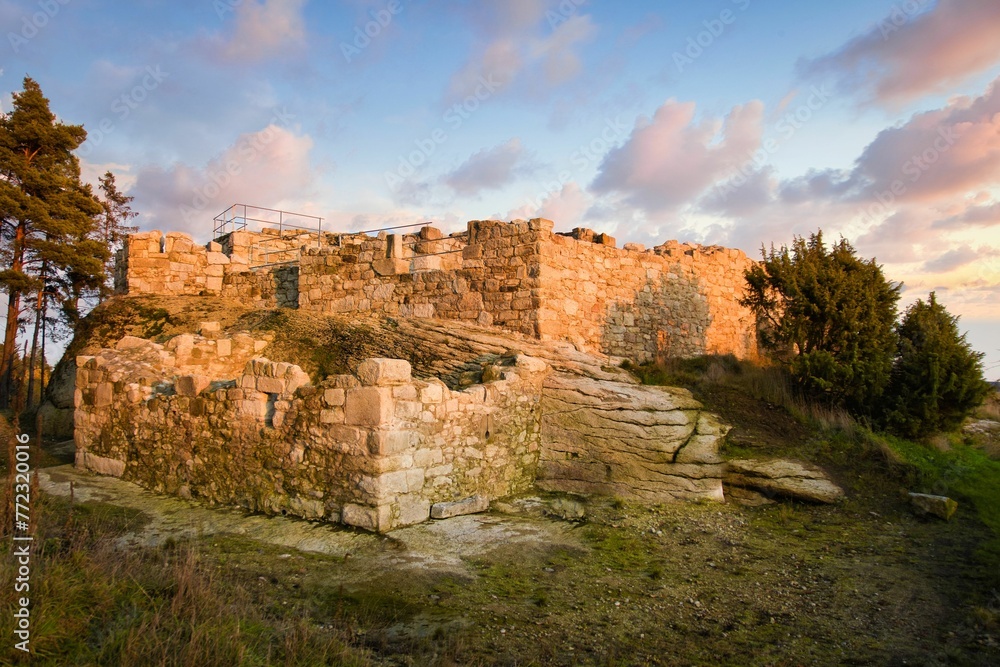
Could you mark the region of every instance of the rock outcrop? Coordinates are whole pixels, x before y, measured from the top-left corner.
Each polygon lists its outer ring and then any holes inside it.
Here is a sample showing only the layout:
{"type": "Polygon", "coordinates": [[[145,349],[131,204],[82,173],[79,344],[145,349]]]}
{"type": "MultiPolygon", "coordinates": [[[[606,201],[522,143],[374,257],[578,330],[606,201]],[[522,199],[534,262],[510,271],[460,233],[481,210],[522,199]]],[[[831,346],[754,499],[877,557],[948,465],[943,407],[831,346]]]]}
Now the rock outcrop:
{"type": "Polygon", "coordinates": [[[602,494],[654,503],[697,498],[723,500],[721,477],[722,463],[719,453],[720,442],[728,430],[711,414],[704,412],[687,390],[636,385],[563,374],[551,376],[544,385],[541,406],[542,451],[537,485],[546,490],[586,494],[602,494]]]}
{"type": "Polygon", "coordinates": [[[756,460],[741,459],[727,461],[724,479],[724,485],[746,489],[750,489],[771,497],[777,496],[818,503],[834,503],[841,499],[845,493],[840,487],[830,480],[826,473],[814,466],[798,461],[786,459],[756,460]]]}

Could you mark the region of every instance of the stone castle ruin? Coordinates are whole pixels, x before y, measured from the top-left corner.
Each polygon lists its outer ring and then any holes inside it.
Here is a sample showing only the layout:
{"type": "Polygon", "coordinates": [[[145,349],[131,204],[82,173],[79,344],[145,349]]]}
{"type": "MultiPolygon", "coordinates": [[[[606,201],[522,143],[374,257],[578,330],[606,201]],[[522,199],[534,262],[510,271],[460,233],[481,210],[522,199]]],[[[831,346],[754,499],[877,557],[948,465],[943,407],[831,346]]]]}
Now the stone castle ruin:
{"type": "Polygon", "coordinates": [[[215,322],[161,343],[130,337],[77,361],[74,425],[78,467],[127,478],[153,490],[261,511],[343,523],[377,531],[485,509],[491,500],[533,489],[609,495],[655,503],[694,498],[722,499],[723,463],[717,450],[727,428],[683,390],[642,386],[618,365],[624,358],[640,362],[705,354],[754,355],[755,333],[751,314],[738,304],[749,259],[739,250],[671,243],[647,249],[583,229],[555,234],[551,220],[472,221],[464,232],[446,235],[429,225],[414,233],[338,234],[306,229],[229,229],[203,247],[184,234],[153,231],[130,236],[118,256],[116,288],[123,295],[214,296],[265,309],[288,309],[349,318],[391,318],[400,331],[418,344],[444,351],[438,368],[417,368],[405,359],[374,358],[361,363],[355,374],[331,376],[314,383],[297,365],[267,358],[269,340],[241,332],[223,332],[215,322]],[[444,382],[448,372],[474,360],[483,370],[471,387],[444,382]]]}

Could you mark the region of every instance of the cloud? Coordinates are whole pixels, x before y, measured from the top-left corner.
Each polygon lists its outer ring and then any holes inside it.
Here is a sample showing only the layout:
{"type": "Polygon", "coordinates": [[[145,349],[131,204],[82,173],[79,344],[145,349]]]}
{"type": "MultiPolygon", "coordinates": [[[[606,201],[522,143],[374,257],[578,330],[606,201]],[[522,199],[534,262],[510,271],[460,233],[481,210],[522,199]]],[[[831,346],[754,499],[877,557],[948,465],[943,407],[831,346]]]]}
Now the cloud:
{"type": "Polygon", "coordinates": [[[729,174],[760,146],[762,131],[763,103],[756,101],[733,108],[724,121],[708,118],[695,122],[695,104],[669,100],[657,110],[652,119],[640,118],[624,146],[611,150],[604,158],[590,190],[598,194],[623,193],[630,205],[652,212],[670,211],[693,201],[715,182],[729,174]]]}
{"type": "MultiPolygon", "coordinates": [[[[827,202],[855,207],[849,215],[864,214],[870,221],[877,221],[908,205],[935,206],[943,209],[936,212],[951,218],[956,213],[946,214],[942,207],[967,199],[970,192],[989,190],[1000,185],[1000,79],[996,79],[982,96],[976,98],[960,97],[952,100],[942,108],[915,114],[905,122],[882,131],[864,148],[851,169],[812,170],[801,176],[778,182],[768,179],[762,171],[751,173],[745,179],[725,181],[703,199],[701,205],[706,211],[733,216],[749,215],[766,207],[769,197],[785,207],[810,202],[827,202]]],[[[988,217],[995,210],[987,209],[976,214],[988,217]]]]}
{"type": "Polygon", "coordinates": [[[893,106],[917,99],[927,94],[943,92],[1000,62],[1000,50],[996,47],[1000,28],[1000,4],[994,0],[941,0],[928,10],[928,0],[909,0],[895,5],[889,15],[866,33],[848,42],[834,52],[800,64],[802,76],[831,75],[837,80],[839,89],[848,93],[862,91],[878,103],[893,106]]]}
{"type": "Polygon", "coordinates": [[[968,246],[967,244],[944,253],[935,259],[925,262],[923,270],[930,273],[946,273],[966,265],[980,258],[980,253],[968,246]]]}
{"type": "Polygon", "coordinates": [[[480,45],[450,79],[444,101],[446,106],[459,102],[474,94],[483,79],[498,81],[505,90],[509,90],[516,84],[522,85],[534,97],[546,95],[551,89],[576,78],[583,70],[576,48],[596,35],[596,28],[589,15],[581,14],[576,6],[568,14],[562,8],[554,9],[551,0],[509,0],[473,4],[464,8],[464,14],[480,37],[480,45]],[[551,29],[547,36],[539,33],[546,25],[551,29]]]}
{"type": "Polygon", "coordinates": [[[989,227],[1000,225],[1000,201],[987,205],[971,206],[960,213],[935,223],[934,227],[938,229],[960,229],[970,227],[989,227]]]}
{"type": "Polygon", "coordinates": [[[544,218],[554,221],[557,229],[563,230],[579,226],[584,219],[584,215],[592,205],[593,199],[575,182],[571,181],[563,185],[561,189],[551,193],[540,202],[533,202],[516,209],[509,211],[505,217],[509,219],[519,219],[544,218]]]}
{"type": "Polygon", "coordinates": [[[162,229],[188,232],[197,238],[206,239],[211,235],[213,217],[235,203],[292,209],[307,196],[313,178],[309,159],[313,141],[308,135],[298,135],[283,127],[271,125],[259,131],[242,135],[229,147],[201,168],[179,163],[167,168],[156,165],[139,168],[135,185],[130,192],[135,198],[134,209],[140,213],[139,223],[143,229],[162,229]]]}
{"type": "Polygon", "coordinates": [[[498,189],[512,182],[519,176],[531,169],[526,163],[526,152],[518,138],[514,138],[493,148],[481,150],[474,154],[454,171],[444,177],[444,182],[460,195],[475,195],[483,190],[498,189]]]}
{"type": "Polygon", "coordinates": [[[234,27],[231,33],[222,44],[221,53],[227,60],[251,63],[258,62],[286,54],[300,48],[306,36],[305,22],[302,13],[306,0],[246,0],[235,6],[234,27]]]}

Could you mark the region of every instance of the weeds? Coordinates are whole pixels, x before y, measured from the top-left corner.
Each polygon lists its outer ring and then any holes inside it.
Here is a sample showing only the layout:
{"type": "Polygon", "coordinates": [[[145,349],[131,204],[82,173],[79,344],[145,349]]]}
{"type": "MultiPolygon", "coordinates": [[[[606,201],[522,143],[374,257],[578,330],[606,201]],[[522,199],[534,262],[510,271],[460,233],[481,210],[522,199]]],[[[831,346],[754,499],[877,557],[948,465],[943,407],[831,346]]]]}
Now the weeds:
{"type": "MultiPolygon", "coordinates": [[[[367,664],[364,654],[349,647],[338,629],[320,629],[306,617],[285,608],[274,614],[255,602],[253,591],[229,578],[221,578],[204,561],[197,549],[186,543],[171,549],[122,548],[116,540],[146,519],[140,514],[105,505],[74,505],[47,496],[39,508],[41,518],[35,542],[41,545],[32,563],[32,655],[25,655],[6,646],[0,651],[0,663],[19,664],[210,665],[367,664]]],[[[14,603],[13,571],[6,567],[0,575],[0,608],[11,609],[14,603]]],[[[4,625],[9,624],[9,614],[4,614],[4,625]]]]}

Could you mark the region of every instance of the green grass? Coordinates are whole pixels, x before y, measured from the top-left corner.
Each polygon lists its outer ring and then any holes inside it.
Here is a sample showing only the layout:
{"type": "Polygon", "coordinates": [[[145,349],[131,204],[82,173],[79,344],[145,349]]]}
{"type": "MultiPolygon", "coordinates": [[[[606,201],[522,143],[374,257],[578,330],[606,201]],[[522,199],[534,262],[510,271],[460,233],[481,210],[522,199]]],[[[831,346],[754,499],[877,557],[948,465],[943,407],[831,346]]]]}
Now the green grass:
{"type": "MultiPolygon", "coordinates": [[[[147,518],[138,513],[102,504],[70,505],[61,499],[46,498],[36,509],[42,516],[35,537],[41,548],[34,554],[30,594],[32,598],[31,656],[12,649],[9,642],[0,649],[0,664],[81,665],[205,665],[368,664],[363,652],[348,646],[339,627],[320,628],[308,621],[310,614],[294,606],[260,604],[250,583],[222,576],[208,564],[194,545],[168,546],[162,549],[120,547],[115,539],[141,526],[147,518]]],[[[3,610],[4,637],[12,636],[9,625],[15,602],[12,568],[4,568],[0,577],[0,606],[3,610]]],[[[0,557],[9,562],[9,541],[5,540],[0,557]]]]}
{"type": "Polygon", "coordinates": [[[953,437],[948,451],[940,451],[930,446],[891,436],[880,435],[890,448],[897,453],[908,468],[907,474],[912,481],[912,491],[948,496],[972,506],[979,520],[991,529],[993,537],[984,543],[977,554],[983,561],[987,571],[993,572],[993,585],[1000,586],[1000,461],[991,458],[979,448],[967,445],[953,437]]]}
{"type": "MultiPolygon", "coordinates": [[[[718,412],[735,427],[723,452],[730,456],[794,456],[822,464],[840,474],[842,484],[869,493],[881,491],[884,495],[909,491],[951,496],[966,505],[990,531],[977,553],[992,586],[1000,586],[1000,462],[956,433],[937,438],[947,443],[946,452],[927,442],[915,442],[883,433],[876,433],[844,412],[812,403],[797,394],[785,374],[778,367],[763,367],[728,356],[707,356],[630,369],[646,384],[662,384],[687,387],[710,409],[718,412]],[[782,434],[766,432],[775,422],[781,425],[782,434]],[[752,444],[755,436],[767,441],[763,447],[752,444]],[[788,431],[795,434],[786,439],[780,436],[788,431]]],[[[976,413],[979,418],[991,418],[997,414],[995,395],[976,413]]]]}

